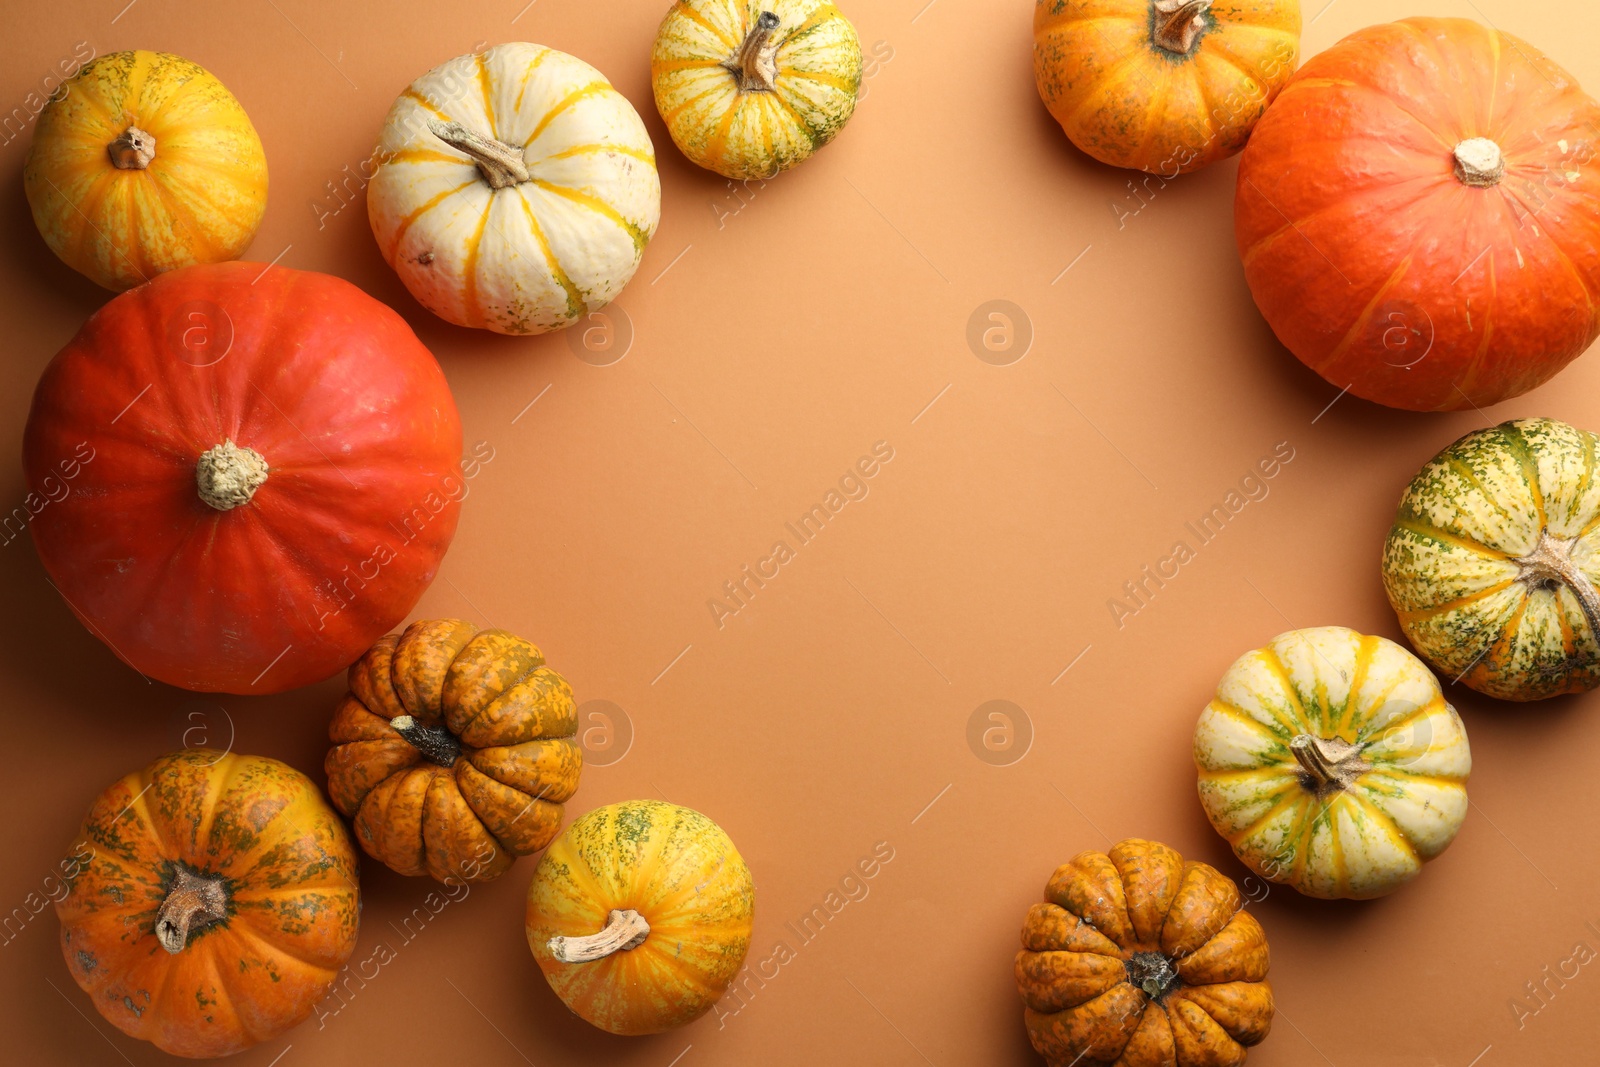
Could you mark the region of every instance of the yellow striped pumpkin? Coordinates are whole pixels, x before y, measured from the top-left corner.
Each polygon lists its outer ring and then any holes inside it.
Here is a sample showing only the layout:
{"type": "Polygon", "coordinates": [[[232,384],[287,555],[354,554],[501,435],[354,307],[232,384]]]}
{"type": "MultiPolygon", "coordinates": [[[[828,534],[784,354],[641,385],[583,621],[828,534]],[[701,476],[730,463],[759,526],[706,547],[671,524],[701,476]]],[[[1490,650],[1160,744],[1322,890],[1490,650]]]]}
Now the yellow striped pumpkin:
{"type": "Polygon", "coordinates": [[[624,1036],[657,1033],[689,1022],[708,1011],[740,970],[750,943],[755,892],[749,869],[725,832],[706,816],[687,808],[651,799],[610,805],[579,817],[542,857],[527,895],[526,930],[530,947],[550,986],[573,1012],[599,1028],[624,1036]]]}
{"type": "Polygon", "coordinates": [[[1268,881],[1286,883],[1311,897],[1367,899],[1395,891],[1452,842],[1466,813],[1471,757],[1464,726],[1424,664],[1396,643],[1339,626],[1290,631],[1236,661],[1219,683],[1216,695],[1201,714],[1194,740],[1200,798],[1210,820],[1246,865],[1268,881]]]}
{"type": "Polygon", "coordinates": [[[236,259],[249,246],[264,215],[267,191],[267,168],[261,141],[239,102],[214,76],[196,64],[173,55],[140,50],[108,54],[86,65],[42,111],[24,170],[24,186],[36,226],[50,248],[71,267],[108,289],[123,291],[177,267],[236,259]]]}
{"type": "Polygon", "coordinates": [[[863,73],[860,43],[853,25],[828,0],[677,0],[663,21],[652,54],[651,71],[656,104],[674,142],[693,163],[736,180],[766,179],[802,162],[838,134],[853,113],[863,73]]]}
{"type": "Polygon", "coordinates": [[[1600,592],[1600,479],[1596,475],[1600,437],[1549,418],[1512,421],[1466,435],[1432,460],[1407,488],[1383,553],[1383,578],[1388,597],[1410,642],[1442,673],[1496,698],[1525,701],[1584,691],[1600,686],[1600,592]]]}
{"type": "Polygon", "coordinates": [[[660,189],[652,143],[635,109],[597,70],[571,55],[535,44],[510,43],[448,61],[413,82],[391,108],[380,140],[377,170],[368,189],[369,219],[383,255],[418,301],[449,322],[509,334],[538,334],[565,327],[613,300],[635,272],[659,221],[660,189]]]}

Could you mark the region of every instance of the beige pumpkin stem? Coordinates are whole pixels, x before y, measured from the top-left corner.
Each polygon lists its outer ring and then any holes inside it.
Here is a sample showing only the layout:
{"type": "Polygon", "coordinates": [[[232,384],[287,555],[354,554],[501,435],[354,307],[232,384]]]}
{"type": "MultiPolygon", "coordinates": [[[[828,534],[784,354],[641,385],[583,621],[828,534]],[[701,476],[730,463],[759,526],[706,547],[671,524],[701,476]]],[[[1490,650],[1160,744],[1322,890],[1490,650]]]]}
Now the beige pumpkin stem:
{"type": "Polygon", "coordinates": [[[649,924],[639,912],[631,909],[610,911],[606,927],[594,934],[578,937],[553,936],[547,943],[548,950],[556,960],[566,963],[584,963],[604,958],[618,951],[632,949],[643,943],[650,933],[649,924]]]}
{"type": "Polygon", "coordinates": [[[108,153],[114,166],[120,169],[145,169],[156,156],[156,140],[152,135],[131,125],[125,131],[108,145],[108,153]]]}
{"type": "Polygon", "coordinates": [[[1496,142],[1488,138],[1477,137],[1460,141],[1453,151],[1455,176],[1463,183],[1472,187],[1485,188],[1495,186],[1502,178],[1506,170],[1502,150],[1496,142]]]}
{"type": "Polygon", "coordinates": [[[434,135],[453,147],[473,158],[480,173],[492,189],[500,189],[529,181],[531,177],[521,148],[476,133],[455,121],[445,123],[431,118],[427,124],[434,135]]]}
{"type": "Polygon", "coordinates": [[[1198,37],[1204,32],[1208,24],[1206,16],[1212,0],[1152,0],[1153,13],[1151,39],[1157,47],[1172,53],[1186,56],[1190,54],[1198,37]]]}
{"type": "Polygon", "coordinates": [[[1356,746],[1340,738],[1321,739],[1309,734],[1299,734],[1292,739],[1289,747],[1295,759],[1311,778],[1318,793],[1349,788],[1357,777],[1369,770],[1371,765],[1360,757],[1356,746]]]}
{"type": "Polygon", "coordinates": [[[1565,586],[1574,594],[1594,639],[1600,643],[1600,594],[1587,576],[1573,561],[1571,553],[1575,543],[1553,537],[1543,530],[1535,547],[1528,555],[1511,560],[1519,566],[1517,580],[1531,586],[1560,584],[1565,586]]]}
{"type": "Polygon", "coordinates": [[[777,74],[776,45],[771,39],[780,24],[779,16],[767,10],[761,14],[742,42],[737,52],[721,65],[738,78],[740,90],[746,92],[775,92],[777,74]]]}
{"type": "Polygon", "coordinates": [[[226,512],[249,502],[257,490],[267,481],[269,468],[265,458],[253,449],[235,444],[229,439],[200,455],[195,467],[195,480],[199,498],[213,509],[226,512]]]}
{"type": "Polygon", "coordinates": [[[157,914],[154,933],[159,943],[168,953],[176,954],[185,948],[191,935],[204,927],[226,919],[228,914],[228,895],[221,877],[203,875],[180,865],[175,879],[157,914]]]}

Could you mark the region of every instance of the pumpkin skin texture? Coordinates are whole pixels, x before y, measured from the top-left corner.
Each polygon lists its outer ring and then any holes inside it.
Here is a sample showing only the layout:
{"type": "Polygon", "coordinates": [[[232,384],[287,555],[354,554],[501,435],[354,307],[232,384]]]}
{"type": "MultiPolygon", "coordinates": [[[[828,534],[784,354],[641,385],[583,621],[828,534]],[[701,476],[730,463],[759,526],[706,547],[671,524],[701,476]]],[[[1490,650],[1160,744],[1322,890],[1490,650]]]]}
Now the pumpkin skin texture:
{"type": "Polygon", "coordinates": [[[50,500],[29,525],[43,566],[76,615],[122,659],[144,675],[188,689],[246,694],[276,692],[322,680],[342,670],[408,613],[431,580],[455,530],[461,494],[461,425],[446,382],[435,361],[399,316],[345,281],[321,274],[236,262],[180,268],[108,302],[48,365],[37,387],[24,437],[24,466],[32,491],[50,500]]]}
{"type": "Polygon", "coordinates": [[[281,1034],[310,1016],[356,948],[359,906],[357,859],[342,823],[307,777],[273,759],[192,748],[166,756],[112,785],[93,803],[70,853],[78,862],[67,895],[56,904],[63,954],[74,979],[106,1019],[124,1032],[176,1056],[206,1058],[228,1055],[281,1034]]]}
{"type": "Polygon", "coordinates": [[[1301,23],[1297,0],[1037,0],[1034,19],[1034,69],[1037,88],[1048,109],[1076,147],[1103,163],[1173,178],[1239,152],[1254,126],[1296,67],[1301,23]]]}
{"type": "Polygon", "coordinates": [[[1307,62],[1259,124],[1241,160],[1235,207],[1236,238],[1249,286],[1266,321],[1286,348],[1335,387],[1390,407],[1424,411],[1487,407],[1543,384],[1600,335],[1600,182],[1593,173],[1600,108],[1560,67],[1522,40],[1467,20],[1415,18],[1362,29],[1307,62]]]}
{"type": "Polygon", "coordinates": [[[853,113],[862,78],[863,64],[859,39],[853,25],[828,0],[764,0],[756,5],[736,0],[677,0],[662,22],[652,54],[651,73],[656,104],[674,142],[691,162],[734,180],[768,179],[801,163],[837,136],[853,113]]]}
{"type": "Polygon", "coordinates": [[[356,835],[366,853],[402,874],[458,883],[490,881],[508,870],[517,857],[543,849],[560,829],[564,803],[576,792],[582,760],[575,736],[577,719],[570,687],[531,643],[501,630],[480,631],[460,619],[414,622],[402,633],[384,637],[349,669],[350,692],[338,704],[329,730],[333,747],[324,762],[334,806],[353,820],[356,835]]]}
{"type": "Polygon", "coordinates": [[[527,895],[526,932],[531,950],[552,989],[574,1013],[603,1030],[624,1036],[657,1033],[688,1023],[709,1010],[741,968],[749,946],[753,922],[754,884],[747,866],[727,834],[706,816],[685,807],[642,799],[595,809],[576,820],[542,857],[527,895]]]}
{"type": "Polygon", "coordinates": [[[1585,691],[1600,685],[1600,592],[1600,486],[1595,479],[1597,435],[1550,419],[1527,419],[1469,433],[1432,460],[1407,487],[1383,553],[1383,580],[1389,599],[1409,640],[1438,671],[1490,696],[1520,702],[1585,691]]]}
{"type": "Polygon", "coordinates": [[[1110,1062],[1122,1067],[1229,1067],[1246,1062],[1246,1049],[1267,1037],[1274,1010],[1272,992],[1266,977],[1270,960],[1264,930],[1246,910],[1235,883],[1204,863],[1186,861],[1167,845],[1131,838],[1102,853],[1087,850],[1056,870],[1045,890],[1046,901],[1029,908],[1015,965],[1016,982],[1025,1005],[1025,1022],[1032,1045],[1051,1067],[1110,1062]]]}
{"type": "Polygon", "coordinates": [[[562,328],[611,302],[634,274],[660,219],[660,188],[652,143],[638,114],[597,70],[573,56],[535,44],[510,43],[448,61],[414,81],[392,106],[380,138],[377,171],[368,188],[368,217],[382,254],[420,304],[453,324],[515,335],[539,334],[562,328]]]}
{"type": "Polygon", "coordinates": [[[1338,626],[1290,631],[1234,662],[1200,717],[1194,740],[1200,799],[1212,823],[1243,863],[1268,881],[1284,883],[1312,897],[1366,899],[1386,895],[1412,879],[1453,841],[1469,806],[1465,786],[1472,764],[1465,728],[1429,670],[1407,650],[1389,640],[1338,626]]]}
{"type": "Polygon", "coordinates": [[[260,139],[239,103],[215,77],[194,63],[173,55],[140,50],[107,54],[88,63],[41,112],[24,170],[24,186],[37,228],[54,253],[74,269],[107,288],[120,292],[177,267],[235,259],[247,248],[265,214],[268,168],[260,139]]]}

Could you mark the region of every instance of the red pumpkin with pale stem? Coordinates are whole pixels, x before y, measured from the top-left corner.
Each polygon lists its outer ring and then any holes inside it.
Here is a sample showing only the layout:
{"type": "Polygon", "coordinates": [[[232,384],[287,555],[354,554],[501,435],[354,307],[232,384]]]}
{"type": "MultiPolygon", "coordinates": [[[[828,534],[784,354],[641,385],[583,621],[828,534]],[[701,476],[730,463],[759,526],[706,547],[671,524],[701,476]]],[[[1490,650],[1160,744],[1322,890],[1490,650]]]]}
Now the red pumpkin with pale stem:
{"type": "Polygon", "coordinates": [[[47,367],[37,387],[25,434],[24,463],[31,491],[45,502],[29,524],[44,566],[74,613],[121,658],[145,675],[188,689],[237,693],[273,693],[324,679],[345,668],[407,615],[431,580],[457,526],[462,428],[447,383],[433,357],[396,313],[345,281],[326,275],[247,263],[220,263],[168,272],[104,305],[47,367]]]}
{"type": "Polygon", "coordinates": [[[1417,411],[1485,407],[1537,387],[1588,348],[1600,328],[1600,106],[1544,54],[1516,38],[1468,20],[1414,18],[1358,31],[1312,59],[1291,79],[1257,126],[1242,156],[1235,210],[1236,235],[1249,285],[1266,320],[1287,348],[1336,387],[1383,404],[1417,411]]]}

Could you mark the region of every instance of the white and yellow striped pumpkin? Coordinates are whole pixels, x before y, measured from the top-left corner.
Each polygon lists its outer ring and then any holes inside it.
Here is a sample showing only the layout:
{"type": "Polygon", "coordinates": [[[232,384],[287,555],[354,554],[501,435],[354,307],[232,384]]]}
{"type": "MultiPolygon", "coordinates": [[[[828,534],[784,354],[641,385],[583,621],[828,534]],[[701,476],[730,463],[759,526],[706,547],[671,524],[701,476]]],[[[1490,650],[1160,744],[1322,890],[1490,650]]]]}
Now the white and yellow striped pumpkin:
{"type": "Polygon", "coordinates": [[[1496,698],[1525,701],[1584,691],[1600,686],[1600,595],[1595,588],[1600,579],[1600,437],[1550,419],[1526,419],[1470,433],[1433,458],[1407,488],[1383,555],[1383,578],[1388,597],[1410,642],[1442,673],[1496,698]]]}
{"type": "Polygon", "coordinates": [[[369,218],[382,253],[420,303],[451,323],[509,334],[537,334],[564,327],[613,300],[635,272],[659,221],[660,189],[652,143],[635,109],[597,70],[573,56],[535,44],[510,43],[448,61],[413,82],[389,112],[378,150],[379,166],[368,189],[369,218]]]}
{"type": "Polygon", "coordinates": [[[737,180],[765,179],[802,162],[839,133],[854,111],[862,75],[861,47],[855,29],[831,2],[822,0],[677,0],[662,23],[652,55],[652,79],[657,107],[675,143],[693,163],[737,180]]]}
{"type": "Polygon", "coordinates": [[[1388,894],[1416,876],[1424,862],[1437,856],[1452,842],[1466,814],[1471,757],[1464,726],[1427,667],[1399,644],[1339,626],[1290,631],[1236,661],[1219,683],[1215,697],[1201,714],[1194,740],[1200,799],[1210,820],[1244,864],[1268,881],[1286,883],[1312,897],[1365,899],[1388,894]]]}

